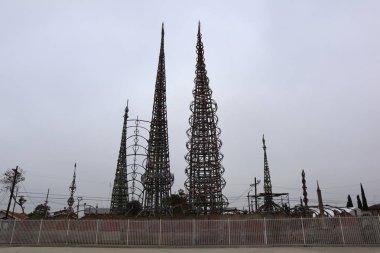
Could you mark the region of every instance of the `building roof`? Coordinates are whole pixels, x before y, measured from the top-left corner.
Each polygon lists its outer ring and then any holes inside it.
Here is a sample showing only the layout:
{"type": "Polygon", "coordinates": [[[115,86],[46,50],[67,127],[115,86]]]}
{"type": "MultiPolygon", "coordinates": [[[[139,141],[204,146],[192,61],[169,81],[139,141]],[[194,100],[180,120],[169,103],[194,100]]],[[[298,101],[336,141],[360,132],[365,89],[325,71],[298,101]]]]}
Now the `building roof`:
{"type": "MultiPolygon", "coordinates": [[[[19,219],[21,220],[29,218],[27,217],[29,216],[23,213],[9,212],[8,215],[9,218],[14,219],[19,219]]],[[[5,217],[6,213],[6,211],[4,210],[0,210],[0,217],[5,217]]]]}

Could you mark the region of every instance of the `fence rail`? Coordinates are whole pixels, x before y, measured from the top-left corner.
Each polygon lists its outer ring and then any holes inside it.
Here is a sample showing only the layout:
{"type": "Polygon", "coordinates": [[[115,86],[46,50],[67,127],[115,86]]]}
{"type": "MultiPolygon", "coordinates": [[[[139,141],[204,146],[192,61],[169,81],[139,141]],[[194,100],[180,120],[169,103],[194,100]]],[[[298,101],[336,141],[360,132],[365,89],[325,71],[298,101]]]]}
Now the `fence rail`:
{"type": "Polygon", "coordinates": [[[29,245],[109,245],[132,246],[144,245],[159,246],[244,246],[266,245],[270,246],[277,245],[367,245],[380,244],[380,217],[363,217],[359,218],[340,217],[336,218],[284,219],[209,220],[101,220],[0,220],[0,244],[29,245]]]}

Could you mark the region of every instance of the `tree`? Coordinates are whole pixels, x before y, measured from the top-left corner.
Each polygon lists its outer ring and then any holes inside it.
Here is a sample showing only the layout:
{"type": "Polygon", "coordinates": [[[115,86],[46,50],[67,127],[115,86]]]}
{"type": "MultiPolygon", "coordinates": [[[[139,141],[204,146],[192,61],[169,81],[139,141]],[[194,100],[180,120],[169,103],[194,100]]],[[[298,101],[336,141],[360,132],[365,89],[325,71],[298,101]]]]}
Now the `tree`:
{"type": "Polygon", "coordinates": [[[363,211],[367,211],[369,210],[365,194],[362,184],[360,184],[361,188],[362,203],[363,205],[363,211]]]}
{"type": "Polygon", "coordinates": [[[36,206],[33,212],[28,215],[30,218],[37,219],[45,218],[45,217],[49,216],[50,206],[48,206],[44,204],[40,204],[36,206]]]}
{"type": "Polygon", "coordinates": [[[139,214],[142,210],[142,205],[139,201],[135,200],[131,200],[133,201],[128,202],[126,206],[127,210],[127,215],[130,215],[135,216],[139,214]]]}
{"type": "Polygon", "coordinates": [[[14,192],[15,186],[20,182],[25,180],[25,177],[23,176],[24,172],[17,165],[15,169],[9,169],[4,173],[2,178],[0,179],[0,183],[4,184],[3,185],[3,190],[8,191],[9,189],[10,193],[10,196],[7,207],[5,218],[7,220],[10,208],[10,207],[14,192]]]}
{"type": "Polygon", "coordinates": [[[172,209],[173,215],[183,215],[189,210],[189,206],[187,198],[187,196],[184,190],[180,189],[178,192],[178,194],[175,194],[175,193],[170,196],[168,200],[170,205],[172,209]]]}
{"type": "MultiPolygon", "coordinates": [[[[0,179],[0,183],[3,185],[1,189],[7,191],[11,189],[14,178],[15,172],[13,169],[9,169],[2,175],[4,176],[0,179]]],[[[25,180],[25,172],[20,168],[18,168],[15,184],[16,185],[21,182],[25,180]]]]}
{"type": "Polygon", "coordinates": [[[18,201],[14,195],[13,198],[16,204],[19,205],[22,210],[22,213],[25,213],[25,207],[24,205],[27,200],[23,197],[25,196],[20,196],[18,199],[18,201]]]}
{"type": "Polygon", "coordinates": [[[353,203],[350,195],[348,195],[347,200],[347,202],[346,207],[349,208],[353,207],[353,203]]]}
{"type": "Polygon", "coordinates": [[[357,195],[357,202],[358,208],[362,210],[363,208],[362,203],[360,199],[359,195],[357,195]]]}

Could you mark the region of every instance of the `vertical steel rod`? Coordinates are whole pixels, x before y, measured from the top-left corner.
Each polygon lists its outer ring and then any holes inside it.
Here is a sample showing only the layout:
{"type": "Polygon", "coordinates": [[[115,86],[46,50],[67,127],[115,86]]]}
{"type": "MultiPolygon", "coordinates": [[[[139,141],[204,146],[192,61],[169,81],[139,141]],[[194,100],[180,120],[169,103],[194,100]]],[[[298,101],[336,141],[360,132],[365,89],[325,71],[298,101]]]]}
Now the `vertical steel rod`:
{"type": "Polygon", "coordinates": [[[16,224],[16,220],[14,220],[14,223],[11,236],[10,243],[11,245],[13,241],[13,239],[14,233],[16,224]]]}
{"type": "Polygon", "coordinates": [[[161,242],[162,238],[161,239],[162,235],[162,221],[160,218],[159,223],[159,246],[161,246],[161,242]]]}
{"type": "Polygon", "coordinates": [[[231,245],[231,232],[230,223],[230,219],[228,219],[228,235],[229,245],[231,245]]]}
{"type": "Polygon", "coordinates": [[[345,244],[345,239],[342,225],[341,218],[339,215],[339,219],[341,232],[343,244],[345,244]]]}
{"type": "Polygon", "coordinates": [[[305,246],[306,244],[305,233],[303,219],[301,216],[302,231],[303,235],[303,240],[305,246]]]}
{"type": "Polygon", "coordinates": [[[267,243],[267,235],[266,222],[266,218],[264,218],[264,237],[265,243],[267,246],[268,241],[267,243]]]}
{"type": "Polygon", "coordinates": [[[68,219],[68,224],[66,234],[66,244],[68,244],[68,240],[70,225],[70,219],[68,219]]]}
{"type": "Polygon", "coordinates": [[[192,222],[192,244],[195,245],[196,232],[195,229],[196,225],[195,224],[195,219],[193,219],[192,222]]]}
{"type": "Polygon", "coordinates": [[[43,219],[41,219],[39,230],[38,238],[37,243],[38,245],[40,243],[40,239],[42,227],[43,219]]]}
{"type": "Polygon", "coordinates": [[[99,225],[99,221],[100,223],[99,219],[97,219],[96,230],[96,234],[95,243],[98,244],[98,239],[99,225]]]}
{"type": "Polygon", "coordinates": [[[130,225],[130,221],[128,218],[127,223],[127,245],[129,245],[129,237],[130,225]]]}

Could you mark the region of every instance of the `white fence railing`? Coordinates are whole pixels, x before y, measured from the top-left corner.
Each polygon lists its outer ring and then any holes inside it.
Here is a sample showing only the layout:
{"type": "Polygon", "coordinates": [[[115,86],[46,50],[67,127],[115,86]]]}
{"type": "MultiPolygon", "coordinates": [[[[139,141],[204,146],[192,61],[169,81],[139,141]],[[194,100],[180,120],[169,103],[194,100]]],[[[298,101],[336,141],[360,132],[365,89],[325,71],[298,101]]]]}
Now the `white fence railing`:
{"type": "Polygon", "coordinates": [[[380,217],[363,217],[359,218],[339,217],[338,218],[256,219],[236,220],[232,219],[214,220],[133,220],[16,220],[0,220],[0,244],[29,245],[115,245],[128,246],[146,245],[159,246],[220,246],[289,245],[365,245],[380,244],[380,217]]]}

